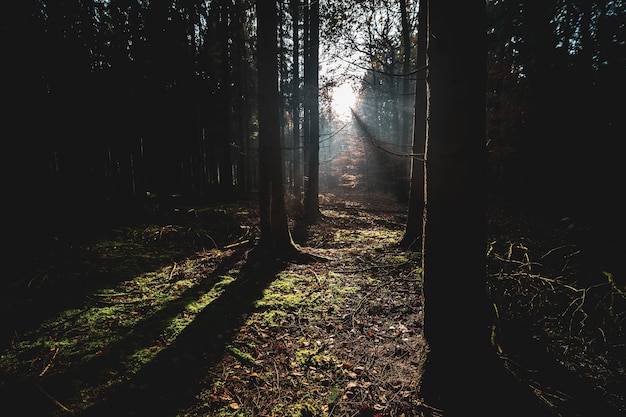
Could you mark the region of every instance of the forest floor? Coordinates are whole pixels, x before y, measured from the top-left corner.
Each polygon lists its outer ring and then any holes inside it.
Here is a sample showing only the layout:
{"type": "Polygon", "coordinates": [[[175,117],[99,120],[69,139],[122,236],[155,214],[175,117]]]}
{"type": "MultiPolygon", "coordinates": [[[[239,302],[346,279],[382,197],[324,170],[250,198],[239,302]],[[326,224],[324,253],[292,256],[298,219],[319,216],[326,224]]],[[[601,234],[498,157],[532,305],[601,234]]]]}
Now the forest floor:
{"type": "MultiPolygon", "coordinates": [[[[310,417],[315,416],[430,416],[438,413],[421,402],[416,388],[427,347],[422,334],[420,253],[403,251],[397,246],[405,228],[406,210],[388,197],[356,200],[325,195],[320,204],[324,219],[313,226],[293,223],[293,237],[302,250],[325,260],[306,263],[250,263],[246,256],[258,237],[256,202],[242,202],[200,207],[161,207],[144,214],[140,221],[81,235],[57,235],[35,240],[27,247],[16,247],[10,255],[9,278],[0,284],[0,400],[4,410],[19,410],[19,415],[56,416],[260,416],[310,417]]],[[[489,288],[498,313],[494,340],[508,369],[533,390],[551,416],[608,416],[624,414],[626,385],[624,330],[626,290],[609,271],[597,270],[570,240],[571,223],[543,223],[519,213],[513,217],[499,205],[491,214],[488,258],[489,288]]]]}

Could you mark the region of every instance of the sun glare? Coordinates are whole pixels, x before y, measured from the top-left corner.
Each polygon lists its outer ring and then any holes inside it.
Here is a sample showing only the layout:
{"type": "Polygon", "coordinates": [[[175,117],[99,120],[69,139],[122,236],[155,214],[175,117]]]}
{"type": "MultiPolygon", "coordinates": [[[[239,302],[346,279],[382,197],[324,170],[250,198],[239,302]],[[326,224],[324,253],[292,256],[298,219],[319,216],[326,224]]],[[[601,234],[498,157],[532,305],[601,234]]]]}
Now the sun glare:
{"type": "Polygon", "coordinates": [[[350,108],[354,106],[357,99],[357,95],[350,84],[341,84],[341,85],[333,89],[332,98],[332,107],[335,113],[341,118],[345,118],[350,116],[350,108]]]}

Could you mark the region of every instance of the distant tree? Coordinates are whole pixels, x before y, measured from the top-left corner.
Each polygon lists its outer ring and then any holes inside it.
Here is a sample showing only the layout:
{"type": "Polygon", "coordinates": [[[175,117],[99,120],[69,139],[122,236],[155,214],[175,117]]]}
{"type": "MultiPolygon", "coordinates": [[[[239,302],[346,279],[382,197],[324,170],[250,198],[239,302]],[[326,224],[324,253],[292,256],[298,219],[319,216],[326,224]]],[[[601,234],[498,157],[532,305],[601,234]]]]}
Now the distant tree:
{"type": "Polygon", "coordinates": [[[306,144],[308,148],[307,157],[307,179],[304,198],[304,213],[306,219],[313,220],[321,217],[319,206],[319,142],[320,134],[319,89],[319,57],[320,9],[318,0],[309,0],[308,9],[308,37],[305,41],[308,59],[305,60],[305,105],[309,114],[308,121],[308,131],[309,137],[306,144]]]}
{"type": "Polygon", "coordinates": [[[409,199],[406,225],[404,234],[400,242],[400,246],[407,249],[418,249],[422,246],[416,244],[418,239],[422,236],[422,222],[424,207],[424,169],[423,158],[426,136],[426,108],[427,102],[426,91],[426,77],[427,71],[426,67],[427,27],[427,1],[421,0],[420,4],[418,21],[417,68],[415,90],[415,106],[412,151],[413,156],[411,159],[410,174],[409,199]]]}
{"type": "MultiPolygon", "coordinates": [[[[402,83],[399,118],[401,123],[399,144],[401,149],[411,149],[410,143],[411,117],[410,109],[412,108],[410,92],[410,78],[409,74],[411,65],[411,57],[413,49],[411,43],[412,29],[409,23],[409,13],[407,9],[407,0],[399,0],[401,19],[402,70],[402,83]]],[[[404,163],[405,159],[398,163],[398,172],[396,180],[396,196],[399,202],[408,203],[410,170],[411,164],[404,163]]]]}
{"type": "Polygon", "coordinates": [[[256,249],[258,254],[292,255],[298,251],[292,239],[288,224],[288,220],[285,204],[285,198],[280,141],[280,102],[278,86],[278,54],[277,33],[278,21],[276,0],[257,2],[257,31],[258,94],[259,142],[259,186],[260,220],[261,237],[256,249]]]}
{"type": "Polygon", "coordinates": [[[357,2],[336,0],[331,2],[324,2],[323,36],[322,41],[326,62],[331,57],[337,57],[337,62],[346,62],[346,57],[350,58],[351,69],[344,72],[336,71],[339,76],[365,70],[365,75],[359,75],[360,92],[358,113],[381,148],[368,154],[368,165],[370,180],[366,182],[368,191],[391,193],[395,195],[398,201],[407,202],[410,164],[406,156],[410,151],[412,115],[412,88],[413,76],[411,70],[415,64],[415,37],[417,17],[417,1],[371,0],[357,2]],[[352,36],[359,32],[361,36],[352,36]]]}
{"type": "Polygon", "coordinates": [[[300,0],[290,0],[291,12],[293,25],[292,34],[293,49],[292,88],[292,147],[293,181],[293,193],[296,199],[300,202],[302,190],[301,156],[300,123],[301,106],[300,97],[300,85],[301,81],[300,70],[300,14],[301,5],[300,0]]]}

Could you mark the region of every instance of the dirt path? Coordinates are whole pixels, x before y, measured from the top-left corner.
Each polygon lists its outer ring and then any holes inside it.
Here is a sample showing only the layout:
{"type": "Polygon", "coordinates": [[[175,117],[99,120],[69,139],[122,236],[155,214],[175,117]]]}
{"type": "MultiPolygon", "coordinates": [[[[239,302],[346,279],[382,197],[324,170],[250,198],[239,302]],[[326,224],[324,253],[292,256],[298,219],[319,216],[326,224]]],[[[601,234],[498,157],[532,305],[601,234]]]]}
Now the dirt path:
{"type": "Polygon", "coordinates": [[[396,244],[402,236],[401,212],[371,213],[364,205],[327,206],[323,211],[326,219],[309,229],[308,240],[301,246],[308,252],[325,257],[331,261],[308,265],[289,264],[266,289],[265,294],[232,341],[227,354],[216,366],[205,380],[199,398],[204,399],[190,408],[184,415],[230,415],[234,409],[242,410],[241,415],[268,416],[330,415],[334,416],[375,415],[405,416],[418,415],[419,404],[416,397],[416,385],[420,362],[424,356],[424,343],[421,332],[421,302],[417,256],[400,251],[396,244]]]}

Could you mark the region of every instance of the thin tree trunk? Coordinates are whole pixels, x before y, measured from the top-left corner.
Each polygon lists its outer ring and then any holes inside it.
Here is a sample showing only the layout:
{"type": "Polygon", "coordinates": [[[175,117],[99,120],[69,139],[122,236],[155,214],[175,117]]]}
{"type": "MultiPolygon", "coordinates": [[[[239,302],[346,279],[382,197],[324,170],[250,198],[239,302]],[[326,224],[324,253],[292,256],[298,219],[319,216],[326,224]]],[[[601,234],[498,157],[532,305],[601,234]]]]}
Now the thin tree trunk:
{"type": "Polygon", "coordinates": [[[415,101],[414,124],[412,151],[414,156],[411,160],[411,166],[409,200],[407,222],[404,235],[400,243],[401,247],[408,249],[420,249],[422,245],[416,245],[417,240],[422,234],[422,221],[424,206],[424,162],[416,156],[424,153],[426,133],[426,77],[427,71],[426,67],[427,15],[427,0],[421,0],[419,8],[418,21],[417,66],[415,93],[415,101]]]}
{"type": "MultiPolygon", "coordinates": [[[[407,8],[406,4],[407,0],[400,0],[401,22],[402,31],[403,61],[402,96],[400,101],[401,105],[401,130],[400,137],[402,150],[408,150],[410,142],[410,131],[411,113],[410,115],[411,101],[409,96],[410,90],[410,77],[408,74],[410,70],[411,49],[410,36],[410,29],[408,21],[407,8]]],[[[410,170],[411,165],[402,160],[400,163],[401,169],[397,184],[398,188],[397,196],[400,202],[408,202],[410,170]]]]}
{"type": "Polygon", "coordinates": [[[219,121],[223,126],[223,135],[221,139],[221,150],[219,159],[220,181],[219,187],[226,195],[230,195],[233,187],[232,156],[231,141],[232,143],[231,120],[232,116],[231,111],[232,94],[231,79],[231,64],[232,54],[229,29],[230,11],[230,0],[222,0],[219,6],[220,16],[220,35],[222,43],[221,48],[221,74],[223,81],[222,95],[223,103],[223,119],[219,121]]]}
{"type": "Polygon", "coordinates": [[[310,10],[309,15],[310,22],[309,31],[309,57],[308,66],[305,72],[309,85],[307,89],[310,95],[309,97],[310,111],[308,168],[308,184],[306,191],[304,204],[305,218],[313,220],[321,217],[321,213],[319,209],[319,69],[319,1],[315,0],[311,0],[309,6],[310,10]]]}
{"type": "MultiPolygon", "coordinates": [[[[306,195],[309,179],[308,181],[309,165],[309,155],[311,138],[310,129],[310,121],[311,95],[309,91],[311,87],[309,77],[310,79],[310,62],[311,58],[310,53],[311,44],[310,39],[310,11],[307,5],[304,9],[303,29],[304,49],[304,55],[303,59],[304,69],[304,86],[303,109],[303,164],[304,180],[304,194],[306,195]]],[[[305,0],[305,4],[309,0],[305,0]]]]}
{"type": "Polygon", "coordinates": [[[300,139],[300,96],[299,92],[300,86],[299,50],[300,46],[299,39],[299,14],[300,0],[291,0],[293,27],[293,49],[292,100],[292,116],[293,122],[292,139],[293,177],[293,193],[297,201],[300,202],[302,190],[302,185],[300,139]]]}

